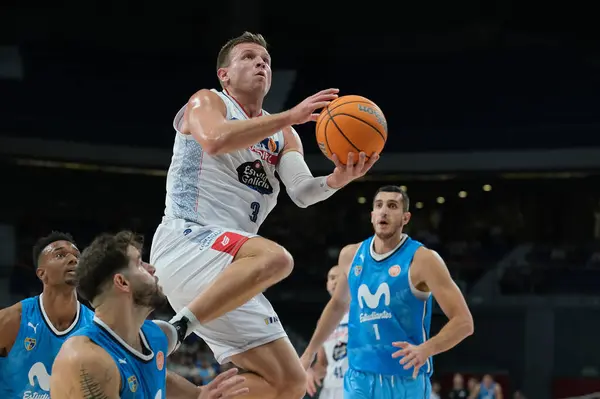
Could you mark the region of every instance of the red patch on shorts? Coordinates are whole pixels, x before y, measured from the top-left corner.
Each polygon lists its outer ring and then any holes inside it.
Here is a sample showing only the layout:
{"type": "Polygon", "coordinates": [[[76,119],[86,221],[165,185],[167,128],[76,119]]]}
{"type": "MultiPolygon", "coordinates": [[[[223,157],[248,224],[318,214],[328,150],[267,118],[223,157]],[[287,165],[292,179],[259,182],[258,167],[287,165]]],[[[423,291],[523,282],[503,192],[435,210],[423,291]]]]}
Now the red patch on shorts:
{"type": "Polygon", "coordinates": [[[226,253],[232,256],[235,256],[241,247],[248,239],[248,237],[236,233],[230,232],[225,232],[217,238],[210,248],[217,251],[226,253]]]}

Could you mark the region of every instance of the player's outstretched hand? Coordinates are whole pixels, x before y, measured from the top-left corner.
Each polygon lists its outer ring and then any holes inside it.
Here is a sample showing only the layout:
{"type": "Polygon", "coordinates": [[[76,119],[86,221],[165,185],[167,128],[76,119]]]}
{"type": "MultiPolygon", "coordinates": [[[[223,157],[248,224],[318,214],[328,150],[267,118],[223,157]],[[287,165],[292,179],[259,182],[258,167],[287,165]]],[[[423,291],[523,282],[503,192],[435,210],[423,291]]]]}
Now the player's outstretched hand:
{"type": "Polygon", "coordinates": [[[392,345],[401,349],[392,354],[393,358],[403,357],[402,358],[399,363],[404,366],[404,369],[407,370],[414,366],[413,374],[413,378],[417,378],[420,369],[425,363],[430,356],[425,347],[422,345],[415,346],[406,342],[393,342],[392,345]]]}
{"type": "Polygon", "coordinates": [[[321,387],[322,383],[323,375],[319,375],[315,369],[311,367],[307,371],[307,392],[309,396],[313,397],[316,393],[318,389],[317,387],[321,387]]]}
{"type": "Polygon", "coordinates": [[[339,89],[330,88],[332,89],[323,90],[307,98],[290,110],[290,113],[293,125],[303,124],[310,121],[316,121],[320,113],[315,113],[316,110],[324,108],[328,106],[330,102],[338,98],[339,89]]]}
{"type": "Polygon", "coordinates": [[[380,155],[374,152],[370,157],[368,161],[366,161],[366,154],[363,152],[359,152],[358,162],[355,162],[355,158],[354,153],[348,153],[346,165],[342,164],[336,154],[333,154],[332,159],[335,165],[335,169],[329,181],[332,188],[340,188],[346,185],[352,181],[365,175],[378,160],[380,155]]]}
{"type": "Polygon", "coordinates": [[[237,375],[239,369],[233,368],[220,374],[212,381],[208,385],[204,386],[198,399],[228,399],[246,395],[250,390],[246,387],[242,387],[242,385],[245,381],[245,377],[237,375]]]}

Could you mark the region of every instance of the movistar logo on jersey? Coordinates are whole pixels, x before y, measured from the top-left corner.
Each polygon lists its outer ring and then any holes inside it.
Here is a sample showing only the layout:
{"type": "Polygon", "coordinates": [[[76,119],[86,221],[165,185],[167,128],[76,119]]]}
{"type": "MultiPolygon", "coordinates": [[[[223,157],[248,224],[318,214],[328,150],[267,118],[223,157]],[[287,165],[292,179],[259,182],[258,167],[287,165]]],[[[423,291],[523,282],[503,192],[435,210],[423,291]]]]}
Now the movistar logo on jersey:
{"type": "MultiPolygon", "coordinates": [[[[391,297],[390,289],[388,283],[382,283],[377,288],[376,292],[372,294],[367,284],[361,284],[358,290],[358,302],[361,310],[366,306],[373,310],[377,309],[380,305],[382,297],[384,306],[387,307],[390,305],[391,297]]],[[[375,312],[365,313],[361,311],[360,316],[360,323],[375,320],[392,318],[391,313],[386,310],[379,312],[375,312]]]]}
{"type": "Polygon", "coordinates": [[[32,389],[23,392],[23,399],[49,399],[50,397],[49,393],[50,389],[50,375],[47,370],[45,366],[42,362],[38,362],[33,365],[29,371],[28,376],[29,384],[32,389]],[[36,392],[36,390],[40,390],[44,392],[36,392]]]}

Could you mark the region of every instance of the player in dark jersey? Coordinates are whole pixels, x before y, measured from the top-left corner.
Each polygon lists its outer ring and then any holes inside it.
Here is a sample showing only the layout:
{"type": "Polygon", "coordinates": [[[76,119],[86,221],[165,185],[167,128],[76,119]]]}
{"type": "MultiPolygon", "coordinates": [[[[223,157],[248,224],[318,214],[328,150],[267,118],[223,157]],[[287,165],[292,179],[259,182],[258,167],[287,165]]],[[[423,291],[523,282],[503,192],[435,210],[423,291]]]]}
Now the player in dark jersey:
{"type": "Polygon", "coordinates": [[[32,398],[49,399],[50,375],[53,361],[65,340],[80,328],[88,324],[93,319],[93,312],[77,300],[75,289],[75,271],[80,253],[72,236],[67,233],[53,232],[47,236],[40,238],[33,247],[33,263],[36,269],[36,274],[43,284],[43,291],[40,295],[25,299],[10,307],[0,311],[0,398],[32,398]]]}
{"type": "Polygon", "coordinates": [[[233,369],[224,373],[205,387],[198,387],[183,378],[167,371],[166,358],[175,346],[177,339],[177,331],[166,322],[153,322],[146,319],[154,309],[166,304],[166,298],[154,274],[154,268],[141,260],[142,239],[130,232],[124,231],[115,235],[105,234],[98,237],[83,252],[77,270],[78,290],[85,299],[89,300],[95,311],[94,321],[75,334],[65,342],[54,362],[50,387],[52,397],[64,399],[83,399],[98,398],[115,399],[144,398],[148,399],[179,398],[202,399],[231,398],[247,393],[249,389],[241,387],[244,377],[236,376],[237,370],[233,369]]]}

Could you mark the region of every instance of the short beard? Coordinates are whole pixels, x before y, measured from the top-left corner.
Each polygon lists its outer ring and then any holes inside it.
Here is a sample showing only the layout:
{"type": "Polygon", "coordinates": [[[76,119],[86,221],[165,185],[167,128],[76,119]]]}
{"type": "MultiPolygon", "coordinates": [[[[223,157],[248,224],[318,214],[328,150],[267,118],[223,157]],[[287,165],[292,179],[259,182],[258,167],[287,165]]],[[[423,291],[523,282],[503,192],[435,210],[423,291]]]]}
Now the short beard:
{"type": "Polygon", "coordinates": [[[166,296],[156,287],[151,290],[147,289],[143,291],[138,291],[134,292],[133,297],[133,301],[136,306],[145,307],[149,308],[152,310],[162,307],[166,305],[168,301],[166,296]]]}

